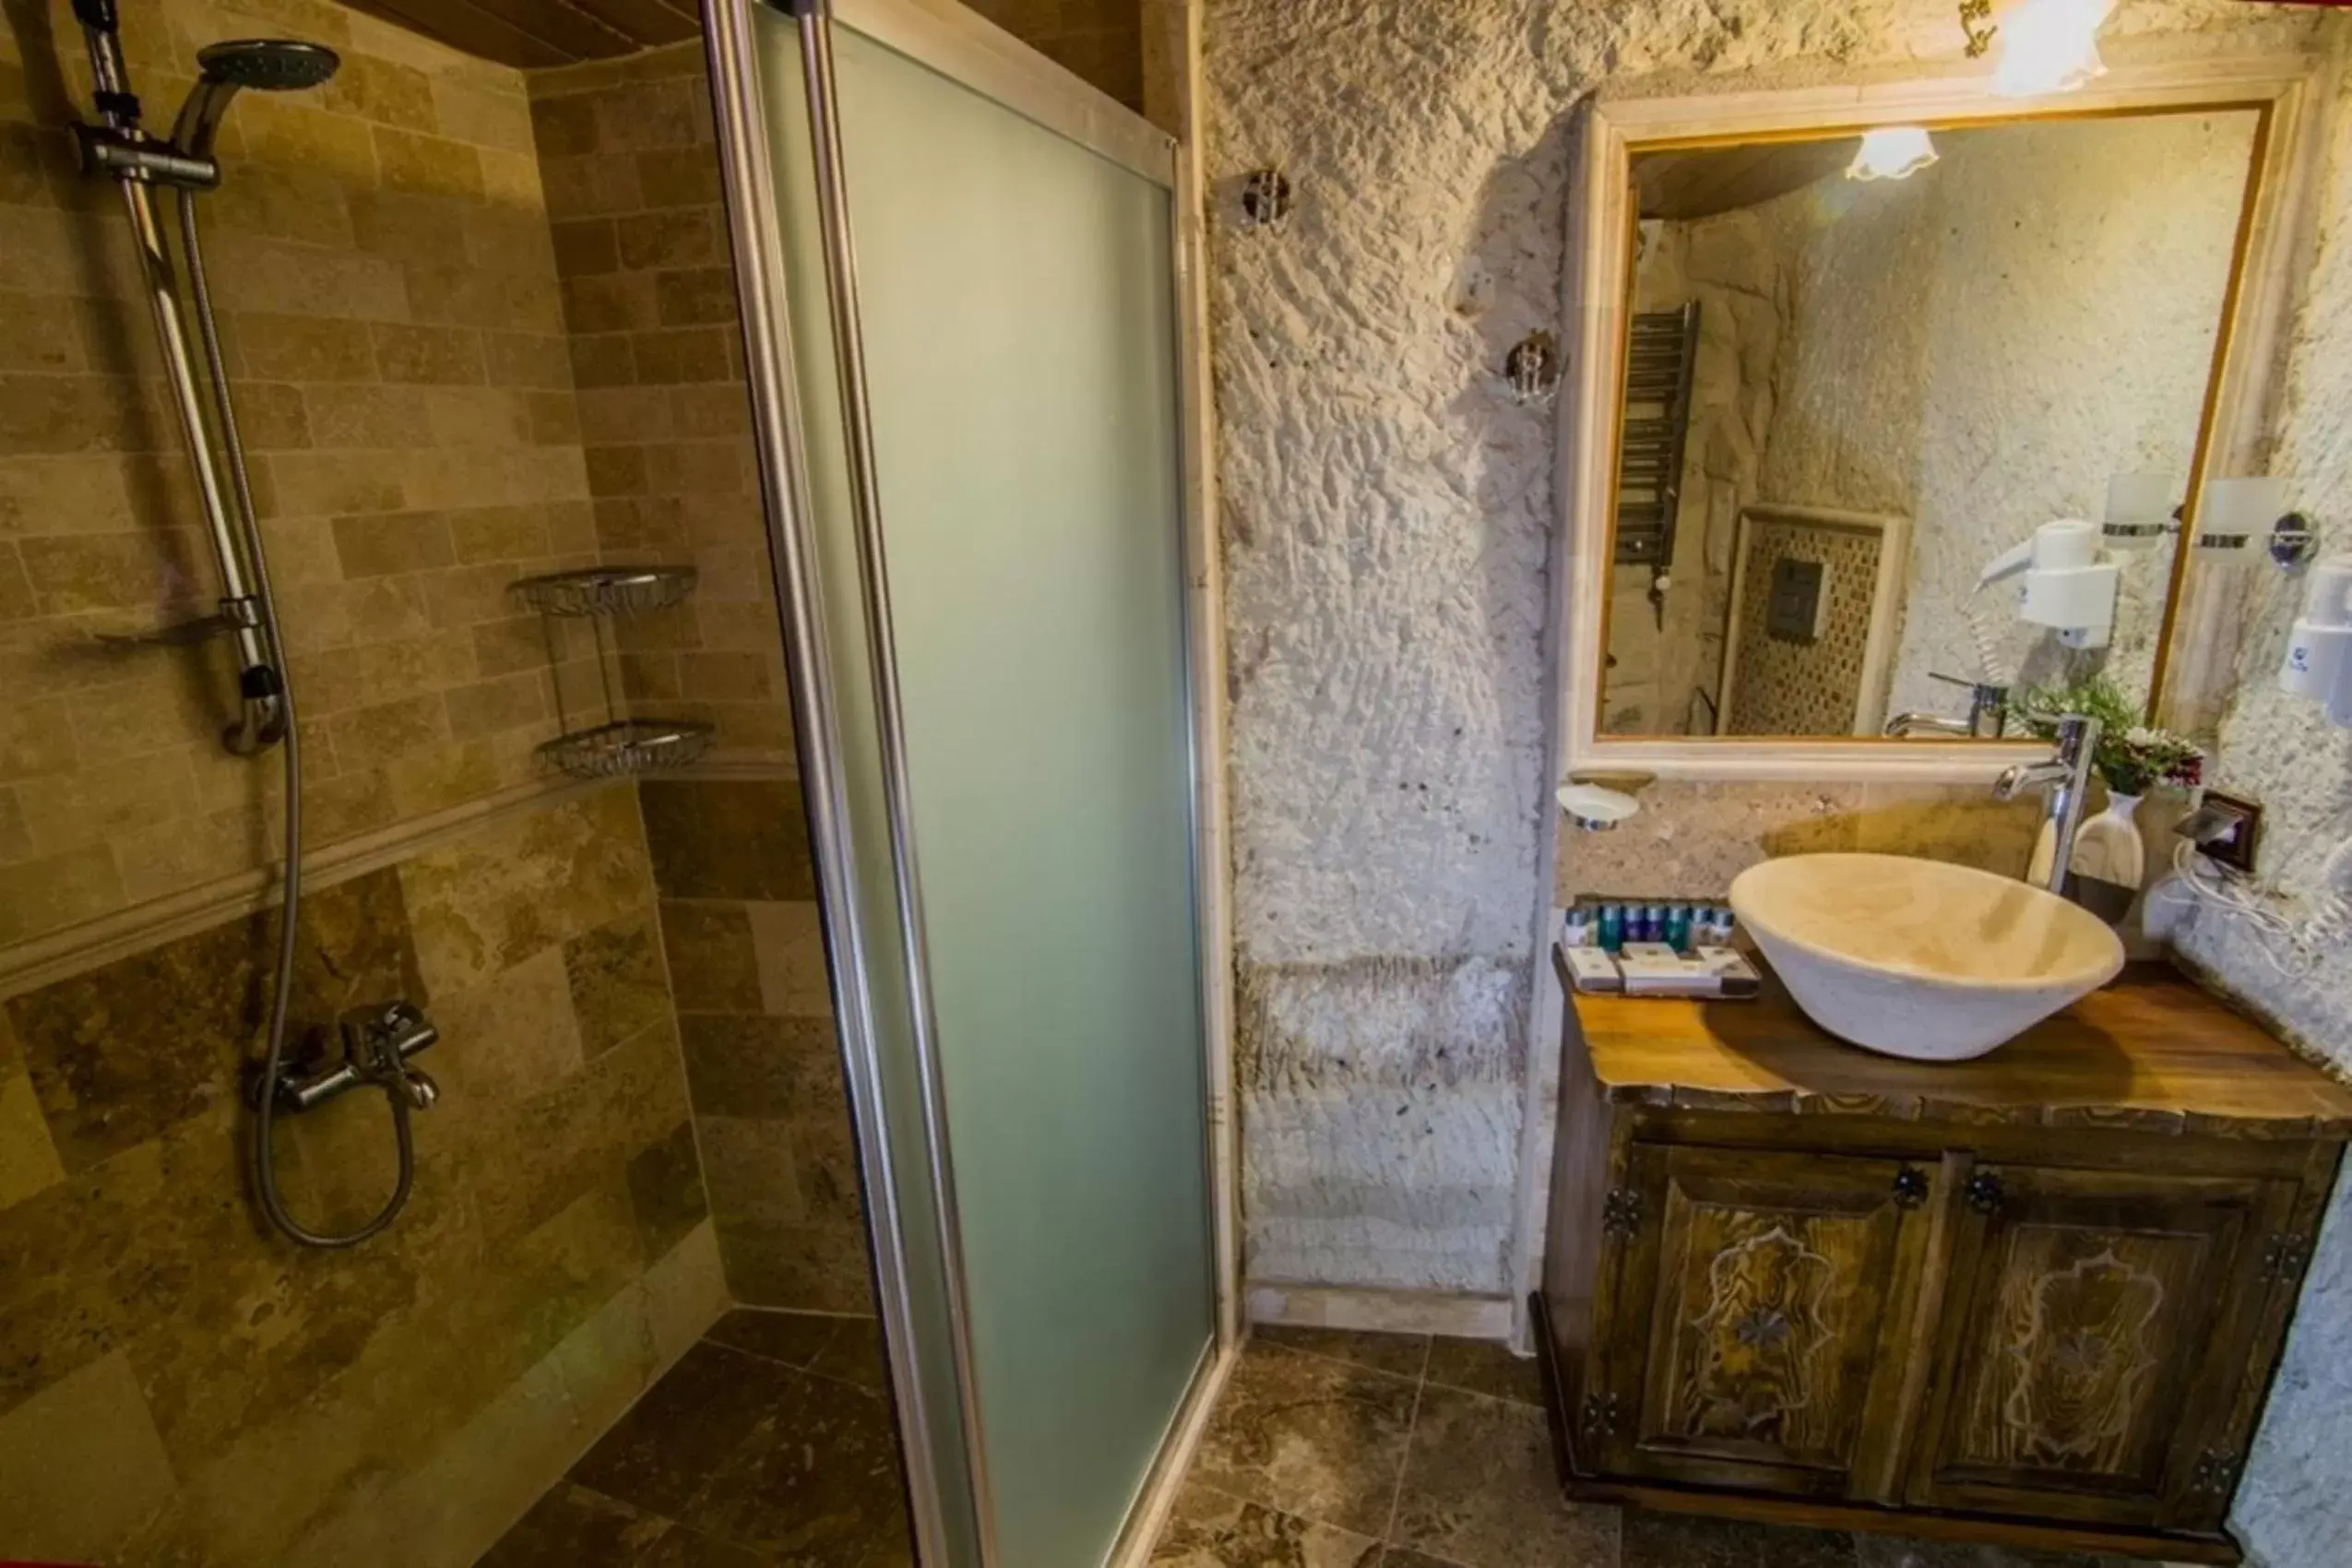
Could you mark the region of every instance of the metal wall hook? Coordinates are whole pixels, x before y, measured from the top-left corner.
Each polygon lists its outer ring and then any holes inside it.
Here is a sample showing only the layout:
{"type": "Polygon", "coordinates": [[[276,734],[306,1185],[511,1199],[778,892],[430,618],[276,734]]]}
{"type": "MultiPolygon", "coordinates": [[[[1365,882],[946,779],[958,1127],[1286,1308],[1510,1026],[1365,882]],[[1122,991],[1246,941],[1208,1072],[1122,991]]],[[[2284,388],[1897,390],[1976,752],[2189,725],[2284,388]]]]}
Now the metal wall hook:
{"type": "Polygon", "coordinates": [[[2282,569],[2293,570],[2307,564],[2318,552],[2318,537],[2309,517],[2299,512],[2289,512],[2276,520],[2273,527],[2267,547],[2271,560],[2282,569]]]}
{"type": "Polygon", "coordinates": [[[1547,328],[1531,331],[1509,350],[1504,364],[1504,374],[1516,401],[1524,405],[1547,400],[1557,389],[1562,372],[1556,336],[1547,328]]]}
{"type": "Polygon", "coordinates": [[[1241,201],[1248,227],[1273,228],[1289,214],[1292,205],[1292,190],[1287,176],[1279,169],[1266,168],[1251,172],[1244,179],[1241,201]]]}

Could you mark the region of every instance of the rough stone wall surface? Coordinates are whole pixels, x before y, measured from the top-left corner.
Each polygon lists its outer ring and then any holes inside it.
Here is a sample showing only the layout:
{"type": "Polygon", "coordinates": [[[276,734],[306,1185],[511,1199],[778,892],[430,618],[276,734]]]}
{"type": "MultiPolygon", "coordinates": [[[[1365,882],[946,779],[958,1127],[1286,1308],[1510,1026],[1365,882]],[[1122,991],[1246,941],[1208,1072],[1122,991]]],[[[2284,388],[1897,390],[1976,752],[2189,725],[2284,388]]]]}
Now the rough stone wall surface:
{"type": "MultiPolygon", "coordinates": [[[[2251,154],[2254,115],[2242,113],[1989,127],[1943,134],[1942,161],[1894,185],[1826,180],[1769,205],[1770,228],[1794,282],[1797,316],[1777,416],[1766,438],[1764,491],[1770,500],[1893,512],[1914,519],[1913,548],[1888,707],[1950,711],[1953,695],[1930,673],[1976,674],[1978,659],[1965,613],[1983,564],[2052,517],[2100,517],[2108,478],[2118,471],[2166,471],[2184,495],[2251,154]]],[[[2168,550],[2131,555],[2106,668],[2129,688],[2144,689],[2170,559],[2168,550]]],[[[2063,660],[2053,636],[2024,626],[1999,588],[1976,600],[2000,659],[1995,679],[2053,679],[2063,660]]]]}
{"type": "MultiPolygon", "coordinates": [[[[1580,96],[1820,81],[1958,64],[1950,6],[1921,0],[1837,6],[1669,0],[1652,5],[1484,0],[1431,8],[1393,0],[1218,0],[1206,15],[1214,329],[1231,672],[1237,955],[1246,1007],[1241,1051],[1249,1269],[1253,1277],[1492,1290],[1504,1283],[1523,1011],[1443,1004],[1528,983],[1533,949],[1545,683],[1542,634],[1553,439],[1550,418],[1513,405],[1496,380],[1507,347],[1533,327],[1557,325],[1566,115],[1580,96]],[[1265,164],[1288,172],[1298,208],[1281,230],[1240,224],[1241,178],[1265,164]]],[[[2328,1561],[2323,1531],[2346,1531],[2341,1372],[2352,1322],[2341,1223],[2319,1264],[2241,1516],[2257,1556],[2278,1565],[2328,1561]]],[[[2307,42],[2309,15],[2216,3],[2127,4],[2108,26],[2109,56],[2209,57],[2307,42]]],[[[2308,845],[2344,811],[2348,743],[2258,703],[2243,722],[2253,771],[2277,780],[2287,830],[2308,845]]],[[[1759,854],[1781,790],[1662,791],[1644,835],[1684,868],[1735,866],[1759,854]]],[[[2308,312],[2296,463],[2316,481],[2352,471],[2352,439],[2316,415],[2352,398],[2352,311],[2308,312]]],[[[2241,948],[2223,972],[2317,1032],[2352,1039],[2352,993],[2276,986],[2241,948]]],[[[1949,798],[1896,790],[1869,817],[1935,829],[1949,798]]],[[[2339,241],[2322,273],[2336,300],[2352,297],[2352,259],[2339,241]]]]}
{"type": "MultiPolygon", "coordinates": [[[[2275,682],[2287,626],[2295,614],[2301,581],[2262,571],[2252,584],[2254,613],[2241,646],[2237,692],[2218,735],[2216,782],[2257,795],[2270,810],[2263,867],[2289,897],[2270,902],[2287,931],[2268,932],[2242,917],[2214,909],[2192,913],[2176,944],[2218,980],[2264,1011],[2317,1058],[2352,1075],[2352,982],[2345,968],[2352,925],[2326,907],[2352,880],[2330,853],[2352,830],[2352,733],[2331,727],[2315,706],[2279,693],[2275,682]]],[[[2262,1568],[2286,1568],[2336,1560],[2352,1533],[2352,1183],[2339,1182],[2236,1509],[2236,1521],[2262,1568]]],[[[2298,501],[2343,492],[2352,473],[2352,94],[2340,94],[2331,112],[2317,255],[2293,332],[2285,406],[2271,466],[2298,501]]],[[[2352,550],[2352,529],[2341,515],[2321,522],[2325,550],[2352,550]]],[[[2345,58],[2346,36],[2337,30],[2335,56],[2345,58]]]]}
{"type": "MultiPolygon", "coordinates": [[[[1586,91],[1650,73],[1698,89],[1738,74],[1793,84],[1957,54],[1950,8],[1923,0],[1798,6],[1731,0],[1625,6],[1551,0],[1482,0],[1434,8],[1389,0],[1225,0],[1206,17],[1214,198],[1213,305],[1231,668],[1237,954],[1254,1029],[1241,1041],[1245,1073],[1286,1062],[1297,1071],[1245,1079],[1250,1267],[1260,1277],[1491,1291],[1504,1284],[1524,1039],[1517,1004],[1479,1012],[1430,1005],[1430,996],[1527,986],[1532,969],[1547,686],[1543,658],[1554,437],[1552,412],[1514,403],[1498,374],[1508,348],[1532,327],[1557,327],[1569,110],[1586,91]],[[1368,1189],[1407,1212],[1431,1162],[1477,1197],[1410,1218],[1413,1246],[1367,1245],[1356,1217],[1368,1189]],[[1241,178],[1265,163],[1289,172],[1297,209],[1271,232],[1239,222],[1241,178]],[[1411,1062],[1444,1063],[1368,1144],[1360,1101],[1411,1062]]],[[[2227,29],[2149,46],[2199,54],[2302,37],[2305,20],[2247,24],[2239,6],[2127,5],[2109,27],[2119,54],[2147,35],[2227,29]]]]}

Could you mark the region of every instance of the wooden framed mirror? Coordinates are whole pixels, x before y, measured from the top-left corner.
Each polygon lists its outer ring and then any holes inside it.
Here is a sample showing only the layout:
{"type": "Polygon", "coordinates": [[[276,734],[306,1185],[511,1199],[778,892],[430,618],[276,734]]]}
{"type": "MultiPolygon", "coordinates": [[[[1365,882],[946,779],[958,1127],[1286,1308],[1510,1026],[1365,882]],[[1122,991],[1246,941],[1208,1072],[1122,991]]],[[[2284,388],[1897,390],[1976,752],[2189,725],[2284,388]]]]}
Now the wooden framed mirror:
{"type": "Polygon", "coordinates": [[[2039,744],[2001,726],[1997,694],[2102,679],[2151,718],[2194,729],[2236,652],[2226,627],[2233,581],[2264,566],[2194,550],[2207,481],[2263,473],[2275,349],[2299,249],[2313,59],[2297,55],[2119,66],[2078,91],[2044,100],[1998,99],[1980,77],[1679,98],[1598,98],[1579,113],[1564,286],[1569,365],[1561,398],[1560,771],[1737,778],[1987,778],[2039,744]]]}

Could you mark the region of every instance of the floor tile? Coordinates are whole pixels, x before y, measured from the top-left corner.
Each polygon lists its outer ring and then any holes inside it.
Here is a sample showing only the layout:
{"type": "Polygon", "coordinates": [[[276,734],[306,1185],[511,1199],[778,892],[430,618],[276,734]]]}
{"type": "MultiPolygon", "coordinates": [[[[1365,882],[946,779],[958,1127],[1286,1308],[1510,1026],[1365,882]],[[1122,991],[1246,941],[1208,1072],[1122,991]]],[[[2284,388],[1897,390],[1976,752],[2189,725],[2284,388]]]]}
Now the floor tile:
{"type": "Polygon", "coordinates": [[[809,1368],[817,1374],[846,1381],[877,1394],[885,1393],[887,1387],[886,1370],[880,1324],[872,1318],[848,1318],[836,1320],[841,1325],[809,1368]]]}
{"type": "Polygon", "coordinates": [[[570,1479],[605,1494],[655,1513],[681,1518],[719,1467],[738,1451],[772,1410],[786,1401],[802,1376],[773,1361],[705,1341],[695,1345],[574,1467],[570,1479]]]}
{"type": "Polygon", "coordinates": [[[1855,1560],[1859,1568],[2139,1568],[2128,1559],[2021,1550],[1989,1544],[1926,1540],[1860,1531],[1855,1537],[1855,1560]]]}
{"type": "Polygon", "coordinates": [[[792,1386],[719,1468],[681,1516],[683,1523],[713,1537],[765,1553],[782,1568],[847,1568],[873,1559],[879,1548],[904,1538],[908,1530],[896,1435],[885,1403],[879,1397],[848,1384],[802,1373],[787,1373],[792,1386]]]}
{"type": "Polygon", "coordinates": [[[1181,1491],[1149,1562],[1160,1568],[1378,1568],[1383,1548],[1370,1537],[1320,1525],[1188,1481],[1181,1491]]]}
{"type": "Polygon", "coordinates": [[[1707,1516],[1628,1509],[1622,1520],[1621,1568],[1857,1568],[1854,1537],[1848,1532],[1790,1528],[1707,1516]]]}
{"type": "Polygon", "coordinates": [[[1543,1397],[1538,1362],[1535,1359],[1519,1357],[1499,1342],[1440,1337],[1432,1341],[1425,1373],[1428,1382],[1540,1407],[1543,1397]]]}
{"type": "Polygon", "coordinates": [[[748,1549],[726,1542],[681,1526],[674,1526],[636,1559],[630,1568],[774,1568],[774,1559],[748,1549]]]}
{"type": "Polygon", "coordinates": [[[707,1332],[706,1337],[719,1344],[798,1368],[806,1368],[824,1351],[846,1320],[837,1316],[740,1307],[729,1313],[707,1332]]]}
{"type": "Polygon", "coordinates": [[[1253,1341],[1308,1352],[1404,1377],[1419,1377],[1428,1356],[1429,1336],[1408,1335],[1296,1325],[1268,1324],[1253,1325],[1253,1341]]]}
{"type": "Polygon", "coordinates": [[[1417,1384],[1410,1379],[1268,1344],[1252,1344],[1237,1365],[1200,1445],[1193,1478],[1221,1491],[1314,1521],[1377,1538],[1384,1533],[1411,1427],[1417,1384]]]}
{"type": "Polygon", "coordinates": [[[647,1559],[641,1554],[672,1528],[671,1520],[638,1510],[580,1486],[558,1482],[479,1562],[476,1568],[636,1568],[647,1559]]]}
{"type": "Polygon", "coordinates": [[[1620,1534],[1616,1509],[1569,1503],[1560,1491],[1544,1412],[1533,1407],[1435,1385],[1423,1388],[1391,1541],[1471,1568],[1520,1568],[1535,1562],[1549,1568],[1615,1568],[1620,1534]]]}

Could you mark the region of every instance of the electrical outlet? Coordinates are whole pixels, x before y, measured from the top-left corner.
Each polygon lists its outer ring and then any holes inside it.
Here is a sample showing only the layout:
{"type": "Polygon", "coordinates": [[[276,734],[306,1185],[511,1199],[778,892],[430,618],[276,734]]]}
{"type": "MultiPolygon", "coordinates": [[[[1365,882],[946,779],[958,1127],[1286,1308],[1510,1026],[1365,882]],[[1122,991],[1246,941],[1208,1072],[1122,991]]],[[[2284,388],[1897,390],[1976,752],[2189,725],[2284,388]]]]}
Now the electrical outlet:
{"type": "Polygon", "coordinates": [[[2215,863],[2251,876],[2254,873],[2264,811],[2259,801],[2208,788],[2197,810],[2182,821],[2177,830],[2192,839],[2200,853],[2215,863]]]}

